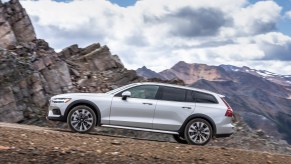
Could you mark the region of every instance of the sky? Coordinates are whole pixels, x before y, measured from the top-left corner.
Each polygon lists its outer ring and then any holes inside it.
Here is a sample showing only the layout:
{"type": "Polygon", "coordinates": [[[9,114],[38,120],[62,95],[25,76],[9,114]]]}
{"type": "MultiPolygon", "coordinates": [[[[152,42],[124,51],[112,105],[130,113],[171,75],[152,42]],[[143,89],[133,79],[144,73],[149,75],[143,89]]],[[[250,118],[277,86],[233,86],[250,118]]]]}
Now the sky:
{"type": "Polygon", "coordinates": [[[118,54],[127,69],[135,69],[144,66],[156,71],[161,71],[171,67],[180,60],[189,63],[200,63],[212,65],[228,64],[238,66],[246,66],[256,69],[267,70],[275,73],[289,75],[291,72],[291,0],[202,0],[136,0],[41,0],[20,0],[31,19],[38,38],[45,39],[54,48],[59,51],[73,44],[78,44],[81,48],[97,42],[108,46],[113,54],[118,54]]]}

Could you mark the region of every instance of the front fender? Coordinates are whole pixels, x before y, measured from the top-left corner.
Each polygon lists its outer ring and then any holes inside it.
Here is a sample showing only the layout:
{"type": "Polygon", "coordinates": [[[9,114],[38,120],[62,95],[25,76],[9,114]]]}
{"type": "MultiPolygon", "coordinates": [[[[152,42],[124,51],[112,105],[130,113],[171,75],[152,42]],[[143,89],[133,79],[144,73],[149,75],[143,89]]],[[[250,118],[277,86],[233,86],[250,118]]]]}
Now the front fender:
{"type": "Polygon", "coordinates": [[[85,105],[93,109],[96,115],[97,119],[97,125],[100,125],[101,123],[101,114],[100,110],[96,104],[88,100],[87,100],[79,99],[81,100],[76,100],[69,104],[66,109],[65,112],[65,118],[67,118],[68,114],[70,111],[71,110],[75,107],[81,105],[85,105]]]}

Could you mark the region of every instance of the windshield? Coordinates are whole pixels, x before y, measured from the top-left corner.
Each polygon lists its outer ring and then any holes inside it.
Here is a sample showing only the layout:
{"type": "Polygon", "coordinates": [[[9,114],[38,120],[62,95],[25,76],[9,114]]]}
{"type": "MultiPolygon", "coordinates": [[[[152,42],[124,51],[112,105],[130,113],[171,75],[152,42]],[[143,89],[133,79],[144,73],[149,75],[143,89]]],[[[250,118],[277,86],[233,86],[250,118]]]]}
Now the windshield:
{"type": "Polygon", "coordinates": [[[134,83],[132,84],[126,85],[115,89],[107,92],[105,93],[109,94],[113,94],[118,93],[118,92],[130,87],[138,85],[136,84],[138,83],[134,83]]]}

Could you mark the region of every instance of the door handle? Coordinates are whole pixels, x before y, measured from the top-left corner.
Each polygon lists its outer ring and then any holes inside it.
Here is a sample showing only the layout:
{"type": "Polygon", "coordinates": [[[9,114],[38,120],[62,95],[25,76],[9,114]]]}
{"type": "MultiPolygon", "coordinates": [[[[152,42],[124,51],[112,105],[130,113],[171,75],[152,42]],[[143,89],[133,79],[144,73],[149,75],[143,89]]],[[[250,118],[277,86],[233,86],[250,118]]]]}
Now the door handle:
{"type": "Polygon", "coordinates": [[[184,109],[191,109],[191,107],[181,107],[184,109]]]}
{"type": "Polygon", "coordinates": [[[151,103],[142,103],[145,105],[154,105],[151,103]]]}

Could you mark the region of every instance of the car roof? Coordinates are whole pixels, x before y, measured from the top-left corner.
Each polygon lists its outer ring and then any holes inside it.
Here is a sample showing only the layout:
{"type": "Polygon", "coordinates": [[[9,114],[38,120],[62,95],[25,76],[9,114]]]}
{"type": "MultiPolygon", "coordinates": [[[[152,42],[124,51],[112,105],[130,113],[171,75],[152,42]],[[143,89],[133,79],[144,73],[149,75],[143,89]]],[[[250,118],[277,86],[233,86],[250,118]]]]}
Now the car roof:
{"type": "Polygon", "coordinates": [[[214,92],[203,89],[202,89],[191,87],[178,85],[165,83],[151,82],[141,82],[139,83],[135,83],[133,84],[142,85],[156,85],[163,86],[172,87],[184,89],[196,91],[201,92],[212,94],[215,94],[219,96],[220,97],[225,97],[225,96],[214,92]]]}

